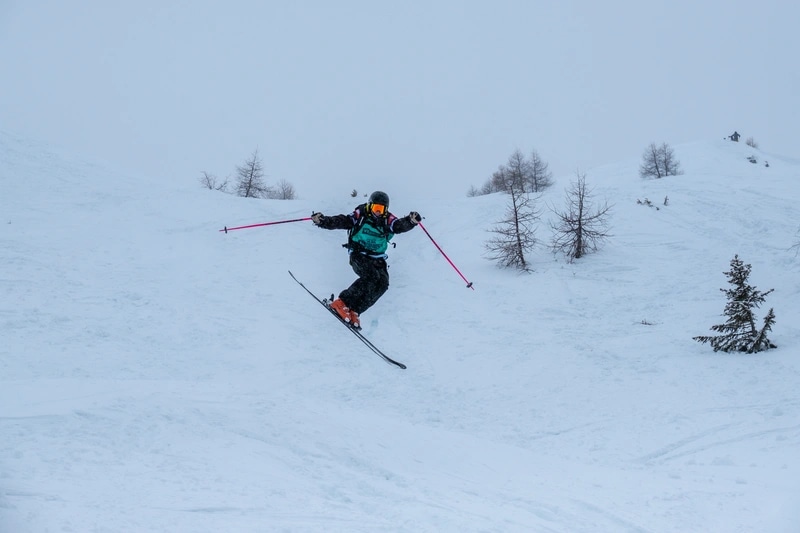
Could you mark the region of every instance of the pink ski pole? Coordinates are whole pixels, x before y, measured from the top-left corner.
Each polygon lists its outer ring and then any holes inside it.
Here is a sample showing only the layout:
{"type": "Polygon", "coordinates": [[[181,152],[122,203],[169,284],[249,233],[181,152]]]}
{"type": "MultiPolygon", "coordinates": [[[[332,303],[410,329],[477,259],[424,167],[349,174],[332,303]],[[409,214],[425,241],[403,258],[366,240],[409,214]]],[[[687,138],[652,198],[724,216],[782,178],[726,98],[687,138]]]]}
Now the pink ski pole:
{"type": "Polygon", "coordinates": [[[467,283],[466,287],[474,290],[473,283],[468,281],[441,248],[431,236],[430,234],[421,222],[417,223],[423,230],[433,243],[435,246],[464,281],[467,283]]]}
{"type": "Polygon", "coordinates": [[[227,233],[231,231],[252,228],[279,224],[295,222],[311,220],[311,217],[302,218],[289,220],[278,221],[263,223],[247,225],[229,228],[227,226],[218,231],[227,233]]]}

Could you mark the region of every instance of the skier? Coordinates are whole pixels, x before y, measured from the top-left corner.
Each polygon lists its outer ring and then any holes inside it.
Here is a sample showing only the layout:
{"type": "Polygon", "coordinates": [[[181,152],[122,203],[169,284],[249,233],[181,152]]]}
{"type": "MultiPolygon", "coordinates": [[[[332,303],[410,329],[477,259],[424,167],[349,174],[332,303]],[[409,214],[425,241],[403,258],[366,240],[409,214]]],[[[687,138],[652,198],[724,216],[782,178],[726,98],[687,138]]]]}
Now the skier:
{"type": "Polygon", "coordinates": [[[388,244],[395,234],[407,232],[414,228],[422,219],[418,212],[413,211],[407,216],[399,218],[389,212],[389,197],[385,192],[375,191],[370,196],[367,203],[357,206],[352,213],[332,216],[326,216],[321,213],[313,213],[311,219],[316,226],[325,229],[345,229],[349,231],[346,247],[349,254],[349,262],[358,278],[331,303],[331,307],[345,321],[355,328],[360,329],[359,316],[375,303],[389,288],[389,277],[386,260],[388,244]]]}

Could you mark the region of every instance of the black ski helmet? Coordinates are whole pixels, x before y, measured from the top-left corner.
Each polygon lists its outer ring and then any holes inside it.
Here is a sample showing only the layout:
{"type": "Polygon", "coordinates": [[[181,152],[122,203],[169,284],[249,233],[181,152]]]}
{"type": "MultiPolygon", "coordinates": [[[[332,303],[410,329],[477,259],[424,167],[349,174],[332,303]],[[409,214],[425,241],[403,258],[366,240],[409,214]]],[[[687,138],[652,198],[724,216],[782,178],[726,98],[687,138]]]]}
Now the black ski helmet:
{"type": "Polygon", "coordinates": [[[385,206],[388,210],[389,204],[389,196],[385,192],[381,191],[375,191],[370,195],[369,199],[369,203],[374,204],[379,204],[385,206]]]}

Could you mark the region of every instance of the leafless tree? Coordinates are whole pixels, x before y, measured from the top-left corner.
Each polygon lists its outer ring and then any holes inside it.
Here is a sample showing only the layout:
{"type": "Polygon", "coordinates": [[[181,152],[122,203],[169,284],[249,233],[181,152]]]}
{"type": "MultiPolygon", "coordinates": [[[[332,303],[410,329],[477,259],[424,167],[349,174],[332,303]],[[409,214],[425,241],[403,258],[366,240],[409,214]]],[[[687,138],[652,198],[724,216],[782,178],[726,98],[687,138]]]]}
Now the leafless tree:
{"type": "Polygon", "coordinates": [[[571,189],[565,192],[567,204],[565,212],[553,211],[557,218],[557,223],[550,223],[553,230],[552,248],[555,253],[561,252],[565,254],[570,262],[598,249],[600,243],[611,235],[608,232],[608,221],[610,206],[606,203],[594,211],[591,202],[592,195],[585,182],[585,174],[576,171],[577,180],[571,184],[571,189]]]}
{"type": "Polygon", "coordinates": [[[489,194],[497,192],[506,191],[506,184],[508,171],[507,167],[502,165],[494,172],[492,176],[483,187],[484,194],[489,194]]]}
{"type": "Polygon", "coordinates": [[[473,196],[491,194],[497,192],[509,192],[508,183],[512,183],[519,188],[519,192],[540,192],[553,184],[552,175],[549,170],[549,165],[533,149],[530,158],[526,158],[522,152],[517,149],[510,155],[506,164],[500,166],[496,172],[488,179],[480,189],[473,187],[468,191],[468,196],[473,196]]]}
{"type": "Polygon", "coordinates": [[[658,148],[655,143],[651,143],[646,149],[642,157],[642,163],[639,169],[639,173],[641,178],[651,177],[662,178],[664,175],[660,162],[658,148]]]}
{"type": "Polygon", "coordinates": [[[532,192],[540,192],[553,185],[552,174],[549,170],[549,165],[539,155],[535,150],[532,150],[529,160],[529,173],[526,178],[532,192]]]}
{"type": "Polygon", "coordinates": [[[503,190],[510,193],[516,188],[518,192],[524,193],[528,190],[527,177],[529,174],[529,163],[521,151],[517,149],[509,156],[506,167],[501,167],[504,171],[495,179],[499,179],[503,190]]]}
{"type": "Polygon", "coordinates": [[[672,175],[677,175],[682,174],[680,163],[675,156],[673,150],[667,143],[663,143],[659,146],[652,142],[643,153],[642,160],[639,170],[640,177],[644,178],[653,177],[657,179],[672,175]]]}
{"type": "Polygon", "coordinates": [[[223,192],[227,192],[227,189],[229,181],[227,177],[225,180],[220,183],[218,182],[218,178],[214,175],[207,172],[203,171],[200,180],[201,184],[206,188],[223,192]]]}
{"type": "Polygon", "coordinates": [[[294,200],[296,197],[296,193],[294,187],[290,183],[285,180],[280,180],[277,185],[273,188],[271,188],[271,192],[269,194],[269,199],[290,200],[294,200]]]}
{"type": "Polygon", "coordinates": [[[758,144],[754,139],[753,137],[749,137],[746,141],[746,144],[751,147],[757,149],[758,149],[759,145],[758,144]]]}
{"type": "Polygon", "coordinates": [[[675,175],[679,175],[683,173],[679,162],[675,156],[674,151],[667,143],[662,143],[660,149],[664,171],[666,176],[675,175]]]}
{"type": "Polygon", "coordinates": [[[250,157],[240,166],[236,166],[237,178],[236,193],[238,196],[251,198],[268,198],[272,193],[272,189],[265,184],[264,179],[263,165],[258,155],[257,148],[250,157]]]}
{"type": "Polygon", "coordinates": [[[489,258],[500,263],[504,267],[512,267],[526,271],[530,270],[525,256],[536,244],[534,223],[540,219],[540,213],[537,207],[538,196],[534,197],[529,193],[524,191],[522,183],[512,170],[502,169],[496,172],[493,179],[502,180],[504,188],[508,191],[510,198],[505,217],[492,231],[495,235],[485,245],[489,258]]]}

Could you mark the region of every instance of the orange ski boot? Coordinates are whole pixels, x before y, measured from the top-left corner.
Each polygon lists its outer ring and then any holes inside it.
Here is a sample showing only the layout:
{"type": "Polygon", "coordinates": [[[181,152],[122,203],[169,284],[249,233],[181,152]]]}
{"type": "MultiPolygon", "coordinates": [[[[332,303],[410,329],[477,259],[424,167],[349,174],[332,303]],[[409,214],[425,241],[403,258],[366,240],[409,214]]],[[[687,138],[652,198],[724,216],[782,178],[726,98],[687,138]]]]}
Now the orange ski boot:
{"type": "Polygon", "coordinates": [[[330,308],[334,310],[338,314],[341,319],[349,324],[352,322],[350,309],[346,305],[339,297],[330,303],[330,308]]]}

